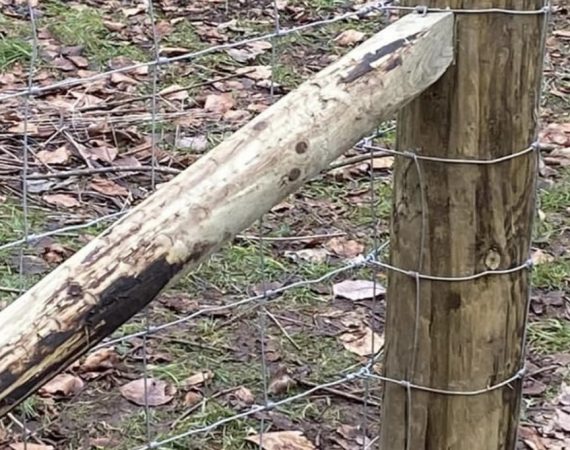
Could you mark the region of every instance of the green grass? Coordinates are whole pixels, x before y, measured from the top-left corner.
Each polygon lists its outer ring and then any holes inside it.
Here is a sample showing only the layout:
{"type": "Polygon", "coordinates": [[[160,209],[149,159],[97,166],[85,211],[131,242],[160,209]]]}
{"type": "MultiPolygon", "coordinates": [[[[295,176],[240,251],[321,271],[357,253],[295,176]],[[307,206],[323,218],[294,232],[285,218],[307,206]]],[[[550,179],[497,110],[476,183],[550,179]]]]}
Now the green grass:
{"type": "Polygon", "coordinates": [[[16,63],[26,64],[30,59],[32,52],[32,48],[29,42],[19,37],[4,37],[0,35],[0,72],[4,72],[16,63]]]}
{"type": "Polygon", "coordinates": [[[566,351],[570,348],[570,325],[567,321],[555,319],[549,319],[538,322],[534,322],[529,325],[528,330],[529,341],[532,348],[541,353],[545,354],[549,354],[566,351]]]}
{"type": "Polygon", "coordinates": [[[545,289],[563,289],[567,288],[570,281],[570,260],[563,259],[559,259],[551,262],[536,265],[533,271],[532,280],[533,286],[545,289]]]}
{"type": "Polygon", "coordinates": [[[47,12],[45,22],[49,30],[58,41],[67,46],[81,46],[89,60],[100,67],[104,66],[108,61],[117,56],[125,56],[138,61],[147,59],[143,51],[130,43],[118,40],[104,25],[103,18],[98,10],[90,7],[82,6],[70,6],[58,1],[50,1],[45,7],[47,12]]]}
{"type": "Polygon", "coordinates": [[[540,208],[546,213],[563,213],[570,205],[570,169],[565,169],[560,172],[560,177],[552,187],[548,189],[542,189],[540,192],[540,208]]]}

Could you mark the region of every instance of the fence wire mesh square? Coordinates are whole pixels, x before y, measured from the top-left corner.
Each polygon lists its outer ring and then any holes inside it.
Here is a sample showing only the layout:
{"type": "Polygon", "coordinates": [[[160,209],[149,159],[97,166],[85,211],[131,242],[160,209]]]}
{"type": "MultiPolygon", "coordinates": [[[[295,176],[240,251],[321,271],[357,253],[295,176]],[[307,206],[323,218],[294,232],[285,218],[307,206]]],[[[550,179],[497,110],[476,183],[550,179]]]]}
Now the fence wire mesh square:
{"type": "MultiPolygon", "coordinates": [[[[396,380],[383,377],[382,364],[386,274],[392,270],[416,280],[416,311],[420,310],[422,281],[459,282],[487,276],[507,275],[531,269],[530,258],[507,270],[488,271],[463,277],[423,274],[421,246],[417,270],[405,270],[386,263],[391,205],[389,166],[393,157],[410,159],[417,173],[418,187],[424,196],[423,163],[490,165],[539,153],[536,141],[503,159],[465,160],[434,158],[391,147],[396,123],[385,123],[353,148],[351,155],[332,164],[331,170],[285,201],[174,286],[76,364],[42,397],[32,397],[9,416],[11,431],[20,433],[23,448],[58,442],[57,432],[72,436],[65,448],[310,449],[314,448],[379,449],[380,403],[385,382],[399,384],[406,392],[407,412],[417,390],[449,395],[477,395],[506,386],[523,376],[524,360],[508,379],[469,390],[443,389],[413,384],[417,344],[410,355],[409,379],[396,380]],[[43,423],[37,415],[57,411],[55,422],[43,423]]],[[[275,102],[296,84],[338,57],[338,49],[330,44],[340,35],[355,42],[386,25],[400,13],[428,14],[432,9],[400,7],[390,0],[346,5],[309,12],[280,1],[211,2],[214,24],[206,11],[192,10],[200,18],[184,17],[168,24],[164,12],[179,7],[175,1],[122,2],[123,13],[140,17],[139,41],[150,57],[145,63],[122,57],[106,70],[54,81],[45,75],[46,37],[40,33],[44,10],[39,2],[16,2],[6,11],[28,22],[27,81],[17,80],[0,92],[0,108],[14,110],[16,126],[2,137],[11,140],[1,155],[2,195],[22,199],[13,210],[20,228],[6,233],[0,252],[17,257],[12,286],[2,286],[2,294],[11,299],[35,283],[33,256],[39,247],[57,265],[69,251],[63,244],[77,247],[104,229],[259,112],[275,102]],[[173,45],[167,35],[188,22],[198,26],[217,44],[173,45]],[[66,147],[83,165],[60,171],[37,156],[66,147]],[[300,74],[288,72],[286,61],[305,58],[300,74]],[[81,189],[79,200],[63,193],[69,183],[81,189]],[[75,215],[67,210],[87,202],[91,209],[75,215]],[[108,152],[130,145],[117,159],[108,152]],[[112,86],[106,98],[97,97],[103,86],[112,86]],[[305,48],[318,45],[325,51],[314,55],[305,48]],[[50,204],[62,207],[61,214],[46,210],[50,204]],[[213,58],[220,58],[218,67],[208,67],[213,58]],[[218,32],[230,28],[232,40],[218,32]],[[175,147],[189,150],[172,157],[175,147]],[[141,89],[128,90],[131,82],[141,89]]],[[[81,56],[71,54],[54,60],[82,66],[81,56]]],[[[548,14],[548,7],[535,11],[498,11],[513,14],[548,14]]],[[[497,13],[492,9],[456,11],[460,13],[497,13]]],[[[418,321],[408,327],[417,342],[418,321]]],[[[427,211],[422,208],[423,228],[427,211]]]]}

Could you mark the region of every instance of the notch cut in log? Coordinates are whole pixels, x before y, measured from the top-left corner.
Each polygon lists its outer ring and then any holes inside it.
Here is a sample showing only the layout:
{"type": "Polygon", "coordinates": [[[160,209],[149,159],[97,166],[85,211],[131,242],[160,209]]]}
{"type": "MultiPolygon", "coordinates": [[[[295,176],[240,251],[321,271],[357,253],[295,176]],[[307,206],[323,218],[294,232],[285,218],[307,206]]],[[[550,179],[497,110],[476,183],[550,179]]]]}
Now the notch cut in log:
{"type": "Polygon", "coordinates": [[[438,79],[452,62],[453,14],[445,13],[425,16],[412,14],[389,26],[305,83],[262,113],[201,159],[160,189],[113,226],[92,241],[0,313],[0,417],[146,306],[164,288],[179,275],[198,264],[207,256],[248,226],[316,174],[438,79]]]}

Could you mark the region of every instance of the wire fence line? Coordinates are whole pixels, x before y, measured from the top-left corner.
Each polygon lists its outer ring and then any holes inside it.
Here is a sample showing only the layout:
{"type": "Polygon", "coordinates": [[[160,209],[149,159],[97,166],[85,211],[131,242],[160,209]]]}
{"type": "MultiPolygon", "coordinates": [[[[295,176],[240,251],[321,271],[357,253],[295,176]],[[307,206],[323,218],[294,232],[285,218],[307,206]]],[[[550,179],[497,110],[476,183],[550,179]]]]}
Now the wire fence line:
{"type": "MultiPolygon", "coordinates": [[[[360,380],[366,387],[363,418],[367,418],[370,394],[369,383],[375,381],[399,385],[406,391],[407,431],[407,450],[411,450],[414,392],[419,391],[452,396],[477,396],[508,386],[524,377],[524,358],[512,375],[489,386],[474,386],[470,389],[456,390],[438,386],[425,386],[414,383],[419,334],[419,313],[421,305],[421,283],[426,281],[463,282],[490,276],[508,275],[532,268],[529,249],[528,258],[511,268],[500,270],[489,270],[464,276],[441,275],[423,273],[424,247],[427,226],[426,193],[422,163],[481,165],[492,165],[535,154],[538,159],[540,147],[536,141],[526,148],[504,157],[486,160],[430,157],[416,153],[413,149],[403,151],[384,148],[374,144],[374,139],[382,135],[381,131],[362,140],[356,147],[364,152],[372,164],[377,152],[413,160],[417,172],[421,199],[421,231],[417,270],[408,270],[383,262],[379,255],[389,243],[380,244],[376,230],[373,226],[373,249],[367,255],[316,278],[299,281],[274,289],[268,289],[264,251],[267,238],[263,233],[263,220],[259,224],[259,233],[255,237],[259,245],[259,269],[262,274],[262,294],[245,298],[228,304],[208,306],[169,322],[153,326],[146,310],[143,331],[110,338],[94,347],[95,351],[137,338],[143,338],[143,353],[145,434],[146,444],[137,450],[159,448],[188,437],[207,433],[225,425],[267,411],[275,410],[308,397],[321,390],[360,380]],[[271,401],[268,386],[266,337],[267,331],[266,305],[280,300],[280,295],[292,290],[321,283],[345,272],[366,267],[373,269],[374,294],[377,290],[377,271],[394,271],[416,279],[415,322],[408,325],[412,331],[414,344],[408,367],[412,368],[407,379],[394,379],[377,374],[375,368],[383,353],[374,351],[367,361],[342,376],[278,401],[271,401]],[[148,399],[148,339],[160,332],[164,332],[201,316],[223,311],[229,311],[245,305],[259,306],[258,324],[261,346],[263,401],[242,412],[201,427],[190,429],[163,439],[155,439],[151,409],[148,399]]],[[[151,122],[152,132],[151,180],[152,190],[156,188],[156,174],[159,169],[156,156],[158,109],[157,101],[161,67],[183,61],[190,61],[210,53],[236,48],[263,40],[272,40],[271,66],[272,70],[270,93],[272,103],[274,99],[275,68],[279,57],[278,52],[279,39],[291,34],[356,18],[365,19],[372,13],[399,11],[426,14],[436,12],[452,12],[460,14],[482,14],[543,15],[547,22],[551,4],[537,10],[523,11],[492,8],[482,9],[456,9],[398,6],[389,1],[373,2],[352,12],[290,28],[282,28],[279,9],[273,0],[274,32],[234,42],[215,46],[169,58],[160,56],[160,47],[152,1],[148,2],[147,13],[152,23],[154,60],[104,72],[82,79],[69,79],[41,86],[33,84],[39,45],[33,6],[29,6],[29,17],[33,33],[33,55],[29,68],[27,88],[0,95],[0,102],[22,96],[24,101],[23,156],[22,178],[23,189],[22,210],[24,219],[22,239],[0,245],[0,251],[20,247],[20,278],[24,280],[24,247],[42,238],[84,229],[123,217],[129,211],[122,211],[79,224],[35,234],[30,233],[28,219],[30,215],[26,187],[30,177],[28,163],[30,107],[30,99],[58,89],[64,89],[102,79],[117,73],[129,72],[144,67],[152,68],[151,122]]],[[[369,170],[370,205],[373,221],[377,220],[375,205],[375,171],[369,170]]],[[[25,444],[35,434],[28,430],[24,415],[21,424],[25,444]]],[[[266,426],[262,417],[259,428],[259,448],[263,448],[263,443],[266,426]]],[[[374,449],[377,438],[369,443],[365,438],[361,449],[374,449]]],[[[371,350],[376,348],[373,335],[371,350]]],[[[365,435],[368,424],[364,423],[363,427],[365,435]]]]}

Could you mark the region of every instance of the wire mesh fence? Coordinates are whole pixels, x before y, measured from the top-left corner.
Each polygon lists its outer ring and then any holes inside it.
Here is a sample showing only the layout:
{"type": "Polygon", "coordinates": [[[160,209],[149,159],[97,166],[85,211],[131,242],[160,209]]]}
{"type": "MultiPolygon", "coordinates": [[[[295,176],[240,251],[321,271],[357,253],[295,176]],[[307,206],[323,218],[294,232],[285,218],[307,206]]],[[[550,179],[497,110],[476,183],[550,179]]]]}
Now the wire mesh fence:
{"type": "MultiPolygon", "coordinates": [[[[390,211],[388,192],[387,158],[409,158],[416,169],[419,190],[424,197],[423,163],[489,165],[539,154],[536,141],[506,157],[486,160],[436,158],[390,147],[395,125],[388,122],[353,148],[353,155],[331,165],[331,174],[319,178],[300,196],[280,205],[215,257],[93,350],[99,366],[93,371],[77,365],[71,373],[81,373],[81,384],[58,409],[56,422],[69,421],[84,413],[96,419],[93,432],[68,425],[61,427],[83,436],[72,445],[142,449],[161,448],[279,448],[278,443],[300,448],[379,449],[380,398],[384,382],[399,385],[406,391],[406,426],[411,434],[414,394],[421,391],[449,395],[475,396],[506,387],[524,375],[524,360],[507,379],[467,390],[442,389],[414,383],[419,320],[408,325],[414,341],[407,379],[386,378],[382,372],[385,281],[388,271],[396,271],[416,280],[415,311],[419,314],[423,281],[457,282],[530,270],[530,257],[511,268],[458,277],[423,274],[424,244],[420,245],[417,270],[405,270],[385,262],[390,211]],[[323,201],[352,183],[354,173],[357,180],[339,208],[351,203],[360,223],[348,233],[335,225],[335,204],[323,201]],[[291,234],[297,207],[311,218],[300,227],[306,234],[291,234]],[[343,294],[343,281],[358,282],[343,294]],[[126,363],[118,370],[114,359],[119,355],[126,363]],[[358,236],[364,246],[346,234],[358,236]],[[98,393],[89,387],[96,381],[98,393]]],[[[166,2],[147,1],[135,5],[149,31],[146,38],[151,58],[145,62],[128,61],[107,70],[59,80],[43,78],[41,60],[45,51],[38,30],[38,3],[22,2],[18,13],[29,22],[31,41],[25,86],[17,83],[0,93],[0,108],[15,109],[14,125],[0,134],[5,143],[0,174],[6,196],[20,196],[17,230],[0,243],[0,253],[18,252],[17,282],[0,288],[6,295],[21,294],[34,281],[31,254],[41,248],[60,262],[59,248],[49,239],[70,237],[78,245],[84,241],[82,231],[97,233],[198,158],[195,154],[177,160],[167,153],[185,142],[198,153],[205,151],[203,140],[217,142],[284,94],[283,59],[291,57],[288,47],[297,38],[303,47],[303,33],[347,23],[375,32],[400,13],[424,14],[451,10],[400,6],[389,0],[345,7],[345,12],[298,20],[294,9],[283,18],[284,4],[277,0],[261,5],[269,31],[194,49],[166,49],[160,29],[166,2]],[[182,72],[205,68],[200,58],[220,54],[256,61],[238,51],[260,52],[270,51],[264,66],[241,67],[230,74],[206,68],[207,78],[184,86],[172,82],[171,66],[182,72]],[[77,199],[58,192],[72,180],[96,177],[98,185],[79,183],[81,194],[89,203],[92,189],[112,200],[94,203],[89,214],[69,214],[64,223],[45,230],[45,206],[78,207],[77,199]],[[59,171],[39,156],[40,152],[59,148],[63,139],[83,166],[59,171]],[[225,108],[226,92],[244,87],[231,82],[238,77],[256,88],[247,94],[251,111],[225,108]],[[102,101],[92,90],[110,82],[128,85],[134,79],[145,88],[116,101],[113,91],[102,101]],[[118,160],[109,157],[108,143],[89,139],[90,132],[104,129],[118,148],[122,139],[132,147],[134,133],[138,143],[118,160]],[[224,94],[206,98],[204,108],[193,108],[188,92],[201,96],[201,89],[213,87],[224,94]],[[124,179],[133,176],[137,187],[124,190],[124,179]],[[14,143],[22,149],[18,154],[9,147],[14,143]],[[175,125],[173,132],[164,132],[169,123],[175,125]],[[144,164],[132,156],[144,155],[144,164]]],[[[58,441],[50,432],[55,425],[38,423],[33,398],[9,418],[21,432],[22,446],[58,441]]],[[[243,6],[214,1],[222,26],[240,28],[231,21],[243,6]]],[[[503,13],[548,16],[548,5],[539,10],[517,11],[496,9],[452,10],[459,14],[503,13]]],[[[428,213],[422,204],[422,243],[428,213]]],[[[60,396],[66,389],[58,386],[54,392],[60,396]]],[[[84,418],[79,428],[89,425],[84,418]]]]}

